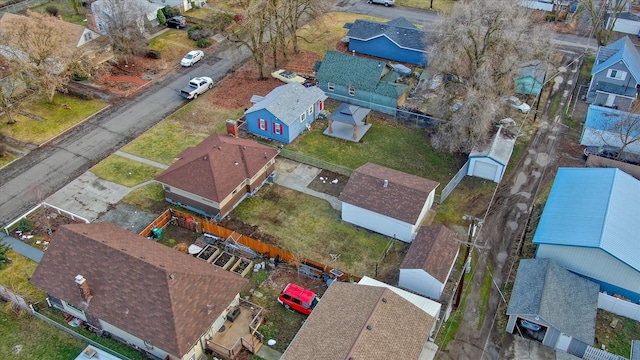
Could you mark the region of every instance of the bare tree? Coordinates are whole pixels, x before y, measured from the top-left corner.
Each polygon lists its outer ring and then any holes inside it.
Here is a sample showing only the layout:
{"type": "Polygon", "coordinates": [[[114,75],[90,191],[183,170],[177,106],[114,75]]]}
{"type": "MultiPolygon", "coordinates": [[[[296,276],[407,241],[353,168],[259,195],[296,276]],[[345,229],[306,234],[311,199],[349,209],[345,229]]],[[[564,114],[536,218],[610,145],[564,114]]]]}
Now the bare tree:
{"type": "Polygon", "coordinates": [[[512,1],[494,0],[461,0],[455,4],[451,14],[439,18],[432,28],[437,29],[435,34],[427,37],[427,43],[431,44],[429,51],[430,64],[436,73],[442,74],[445,81],[430,109],[436,116],[448,120],[440,126],[431,139],[434,146],[451,152],[469,151],[477,144],[487,141],[492,124],[504,114],[507,106],[500,98],[513,92],[515,75],[522,64],[535,59],[547,61],[553,48],[550,33],[543,23],[537,24],[532,12],[512,1]],[[460,102],[462,106],[452,106],[460,102]]]}
{"type": "Polygon", "coordinates": [[[88,62],[83,61],[83,56],[77,47],[69,46],[65,28],[60,26],[61,20],[48,15],[34,12],[29,12],[27,17],[16,16],[8,21],[9,25],[0,31],[0,51],[9,61],[14,68],[19,70],[27,86],[35,89],[47,98],[50,103],[54,103],[54,96],[57,90],[66,92],[66,87],[72,75],[72,66],[91,66],[88,62]]]}
{"type": "Polygon", "coordinates": [[[618,161],[624,151],[630,146],[634,144],[640,143],[640,102],[635,101],[628,112],[619,111],[609,114],[608,119],[608,124],[603,131],[599,132],[600,137],[605,144],[621,148],[618,155],[618,161]]]}
{"type": "Polygon", "coordinates": [[[612,35],[616,20],[622,12],[627,11],[630,0],[579,0],[580,7],[587,16],[581,17],[587,21],[581,21],[581,27],[588,30],[586,33],[595,35],[597,41],[600,46],[607,46],[612,35]]]}
{"type": "Polygon", "coordinates": [[[227,34],[229,40],[246,46],[251,52],[259,72],[259,78],[264,80],[264,71],[266,60],[266,54],[268,50],[268,44],[271,26],[271,12],[265,10],[266,4],[257,5],[251,0],[241,0],[237,3],[243,8],[243,15],[237,20],[239,27],[227,34]]]}
{"type": "Polygon", "coordinates": [[[7,124],[11,125],[16,123],[13,114],[14,105],[16,96],[19,92],[20,85],[25,83],[20,78],[20,72],[13,69],[8,75],[0,80],[0,111],[7,117],[7,124]]]}
{"type": "Polygon", "coordinates": [[[103,28],[102,30],[110,40],[111,46],[116,56],[124,60],[125,64],[128,64],[128,56],[134,54],[142,48],[146,47],[146,41],[143,35],[145,29],[144,16],[143,10],[133,1],[109,0],[102,0],[100,8],[94,15],[97,21],[103,28]]]}

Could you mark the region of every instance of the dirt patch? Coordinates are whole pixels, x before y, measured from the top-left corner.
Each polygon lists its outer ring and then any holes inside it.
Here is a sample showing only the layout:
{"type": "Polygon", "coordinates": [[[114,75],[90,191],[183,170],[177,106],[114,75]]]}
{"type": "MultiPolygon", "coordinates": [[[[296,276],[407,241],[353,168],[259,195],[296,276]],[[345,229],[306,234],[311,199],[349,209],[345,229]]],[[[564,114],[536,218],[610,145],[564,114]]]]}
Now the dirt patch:
{"type": "Polygon", "coordinates": [[[346,185],[349,177],[342,175],[326,170],[322,170],[316,177],[307,187],[310,189],[330,195],[338,198],[346,185]]]}
{"type": "Polygon", "coordinates": [[[277,238],[271,235],[261,232],[258,226],[250,225],[243,222],[239,220],[232,215],[229,215],[219,222],[219,225],[236,232],[247,236],[268,244],[277,246],[279,242],[277,238]]]}
{"type": "Polygon", "coordinates": [[[59,214],[56,210],[42,207],[28,216],[26,218],[33,222],[33,230],[27,232],[21,233],[15,230],[11,231],[10,235],[34,247],[44,251],[48,248],[48,243],[60,226],[69,224],[80,223],[85,223],[82,221],[73,219],[63,213],[59,214]]]}
{"type": "Polygon", "coordinates": [[[122,62],[111,64],[111,66],[105,74],[96,79],[93,83],[103,91],[122,96],[130,96],[147,83],[165,75],[174,70],[174,67],[169,65],[167,61],[163,59],[153,59],[142,56],[130,56],[127,63],[122,62]]]}

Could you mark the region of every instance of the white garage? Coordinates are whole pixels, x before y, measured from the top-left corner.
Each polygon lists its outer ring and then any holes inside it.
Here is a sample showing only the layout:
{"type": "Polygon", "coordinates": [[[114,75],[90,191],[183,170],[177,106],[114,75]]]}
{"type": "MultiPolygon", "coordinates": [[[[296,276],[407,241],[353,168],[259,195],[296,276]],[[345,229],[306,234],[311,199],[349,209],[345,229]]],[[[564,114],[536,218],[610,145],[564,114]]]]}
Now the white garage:
{"type": "MultiPolygon", "coordinates": [[[[469,163],[467,175],[487,179],[499,183],[503,176],[514,147],[516,139],[505,131],[501,125],[490,144],[486,147],[474,149],[469,155],[469,163]]],[[[504,119],[503,123],[514,122],[510,119],[504,119]]]]}

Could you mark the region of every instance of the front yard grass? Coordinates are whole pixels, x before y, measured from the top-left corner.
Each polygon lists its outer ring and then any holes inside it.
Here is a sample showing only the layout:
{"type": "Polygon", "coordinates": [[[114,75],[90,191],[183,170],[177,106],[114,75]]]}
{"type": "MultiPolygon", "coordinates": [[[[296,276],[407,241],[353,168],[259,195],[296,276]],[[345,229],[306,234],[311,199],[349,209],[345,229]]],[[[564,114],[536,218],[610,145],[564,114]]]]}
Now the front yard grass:
{"type": "Polygon", "coordinates": [[[5,151],[0,158],[0,168],[4,167],[6,165],[12,161],[17,157],[11,153],[7,151],[5,151]]]}
{"type": "Polygon", "coordinates": [[[451,0],[396,0],[396,5],[421,9],[434,11],[439,12],[450,13],[457,1],[451,0]]]}
{"type": "Polygon", "coordinates": [[[197,102],[193,101],[176,112],[122,148],[122,151],[164,164],[170,165],[175,161],[175,157],[187,148],[196,145],[214,132],[223,132],[226,126],[225,121],[229,119],[236,119],[241,116],[243,110],[222,110],[205,104],[207,92],[197,102]]]}
{"type": "Polygon", "coordinates": [[[73,8],[71,1],[65,0],[54,0],[43,3],[45,4],[34,7],[29,10],[42,13],[47,13],[46,8],[50,6],[54,6],[58,10],[58,14],[62,16],[63,20],[69,22],[84,26],[86,26],[85,18],[86,19],[85,13],[87,8],[84,7],[79,4],[78,6],[79,14],[77,14],[73,8]]]}
{"type": "Polygon", "coordinates": [[[121,202],[130,205],[147,212],[159,214],[167,208],[168,204],[164,200],[164,191],[161,184],[155,182],[133,190],[122,199],[121,202]]]}
{"type": "Polygon", "coordinates": [[[640,322],[599,309],[598,309],[596,321],[596,339],[594,347],[601,348],[603,344],[609,352],[628,358],[630,357],[630,352],[631,340],[636,340],[640,339],[640,322]],[[611,325],[615,323],[615,327],[611,325]]]}
{"type": "Polygon", "coordinates": [[[297,33],[299,38],[298,43],[301,49],[317,53],[323,56],[327,50],[335,50],[337,42],[345,36],[348,30],[343,28],[344,24],[349,22],[353,22],[357,19],[378,21],[386,23],[386,19],[379,18],[365,15],[340,12],[331,12],[305,25],[299,29],[297,33]]]}
{"type": "Polygon", "coordinates": [[[285,148],[335,164],[354,169],[370,162],[440,182],[442,187],[448,182],[464,163],[451,154],[435,150],[429,143],[424,129],[412,128],[400,124],[373,119],[372,126],[359,144],[322,135],[327,126],[327,120],[315,121],[312,131],[306,133],[301,138],[285,148]]]}
{"type": "Polygon", "coordinates": [[[177,62],[188,52],[196,48],[196,42],[188,38],[186,31],[171,29],[151,39],[148,46],[152,50],[156,50],[161,52],[161,58],[171,61],[175,60],[177,62]]]}
{"type": "Polygon", "coordinates": [[[55,103],[51,104],[45,99],[32,97],[26,103],[19,105],[25,110],[23,116],[14,112],[13,116],[17,123],[9,125],[4,120],[0,125],[0,133],[24,142],[39,145],[52,138],[73,126],[100,110],[108,105],[100,100],[83,100],[72,96],[61,94],[56,94],[54,98],[55,103]],[[34,118],[24,116],[29,114],[34,114],[34,118]]]}
{"type": "MultiPolygon", "coordinates": [[[[325,264],[334,266],[341,270],[359,276],[367,275],[375,276],[376,263],[385,250],[391,239],[362,229],[342,221],[337,211],[333,209],[327,201],[314,197],[277,185],[271,185],[264,188],[255,196],[246,199],[232,212],[232,216],[247,224],[258,226],[261,232],[274,236],[278,239],[277,246],[300,256],[325,264]],[[340,254],[339,259],[334,263],[329,254],[340,254]]],[[[403,246],[397,242],[390,252],[400,252],[403,246]]]]}
{"type": "Polygon", "coordinates": [[[162,169],[135,161],[118,155],[111,155],[92,168],[91,172],[102,179],[116,183],[124,186],[131,187],[152,179],[163,171],[162,169]]]}

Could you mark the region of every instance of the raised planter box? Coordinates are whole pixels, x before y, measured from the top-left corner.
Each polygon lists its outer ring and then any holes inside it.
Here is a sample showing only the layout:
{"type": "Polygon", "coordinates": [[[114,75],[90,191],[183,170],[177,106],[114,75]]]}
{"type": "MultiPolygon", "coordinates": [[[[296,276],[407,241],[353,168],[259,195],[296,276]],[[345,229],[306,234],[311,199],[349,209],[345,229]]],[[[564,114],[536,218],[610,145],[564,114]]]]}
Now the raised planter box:
{"type": "Polygon", "coordinates": [[[234,272],[239,274],[244,277],[250,272],[253,266],[253,261],[240,257],[238,261],[233,265],[230,270],[234,272]]]}
{"type": "Polygon", "coordinates": [[[230,268],[233,264],[236,259],[237,258],[233,255],[227,252],[223,251],[213,262],[213,264],[218,266],[221,267],[226,270],[230,268]]]}
{"type": "Polygon", "coordinates": [[[213,261],[218,255],[220,251],[217,247],[211,245],[207,245],[198,255],[197,257],[202,260],[209,262],[207,263],[212,263],[213,261]]]}

